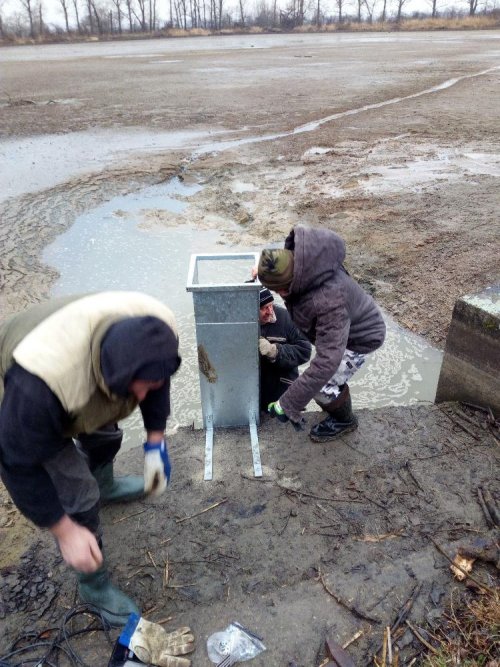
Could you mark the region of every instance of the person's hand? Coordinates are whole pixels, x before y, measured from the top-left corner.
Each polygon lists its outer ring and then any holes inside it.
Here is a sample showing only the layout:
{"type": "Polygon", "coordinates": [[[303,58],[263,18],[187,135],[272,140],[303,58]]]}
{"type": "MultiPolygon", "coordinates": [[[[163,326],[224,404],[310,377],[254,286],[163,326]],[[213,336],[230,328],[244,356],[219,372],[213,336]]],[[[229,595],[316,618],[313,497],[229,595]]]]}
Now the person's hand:
{"type": "Polygon", "coordinates": [[[132,614],[120,637],[120,641],[125,643],[141,662],[156,665],[160,667],[189,667],[191,663],[189,659],[176,657],[192,652],[195,648],[194,637],[189,627],[185,626],[168,634],[160,625],[146,620],[136,614],[132,614]]]}
{"type": "Polygon", "coordinates": [[[273,362],[277,357],[278,351],[277,345],[269,342],[265,337],[259,337],[259,351],[261,355],[266,357],[273,362]]]}
{"type": "Polygon", "coordinates": [[[154,496],[160,496],[166,489],[167,485],[170,480],[171,468],[166,441],[164,440],[158,443],[152,443],[148,442],[144,443],[145,458],[144,461],[144,489],[146,494],[150,494],[154,496]]]}
{"type": "Polygon", "coordinates": [[[289,418],[285,413],[279,402],[279,401],[268,403],[268,412],[271,417],[277,417],[280,422],[285,423],[289,420],[296,431],[304,431],[305,421],[302,417],[299,421],[295,421],[289,418]]]}
{"type": "Polygon", "coordinates": [[[103,557],[96,538],[91,531],[73,521],[69,516],[65,515],[62,519],[49,529],[56,539],[58,543],[61,554],[65,562],[71,567],[80,572],[87,573],[91,573],[95,571],[102,565],[103,557]]]}

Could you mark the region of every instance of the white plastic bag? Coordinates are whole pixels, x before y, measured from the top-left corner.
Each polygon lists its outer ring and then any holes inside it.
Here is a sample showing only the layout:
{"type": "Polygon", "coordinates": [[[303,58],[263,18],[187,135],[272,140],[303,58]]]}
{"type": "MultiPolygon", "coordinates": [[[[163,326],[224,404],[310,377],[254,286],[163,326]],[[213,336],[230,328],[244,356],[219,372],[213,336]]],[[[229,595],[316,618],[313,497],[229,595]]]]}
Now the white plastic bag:
{"type": "Polygon", "coordinates": [[[232,622],[225,630],[212,634],[207,641],[207,647],[208,655],[211,661],[217,664],[230,655],[235,662],[240,662],[252,659],[258,655],[266,649],[261,638],[256,635],[236,622],[232,622]]]}

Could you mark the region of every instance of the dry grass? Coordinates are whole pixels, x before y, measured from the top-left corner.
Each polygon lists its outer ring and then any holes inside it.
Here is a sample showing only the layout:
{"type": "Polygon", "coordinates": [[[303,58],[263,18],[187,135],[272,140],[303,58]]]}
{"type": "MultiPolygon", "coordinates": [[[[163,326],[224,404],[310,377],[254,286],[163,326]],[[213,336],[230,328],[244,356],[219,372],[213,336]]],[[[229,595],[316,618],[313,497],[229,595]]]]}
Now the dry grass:
{"type": "Polygon", "coordinates": [[[306,25],[295,27],[294,32],[300,33],[323,32],[369,32],[414,31],[455,30],[474,30],[495,29],[500,27],[500,17],[492,15],[484,16],[453,18],[435,18],[411,19],[403,20],[399,24],[393,21],[366,23],[350,22],[327,24],[321,26],[313,25],[306,25]]]}
{"type": "Polygon", "coordinates": [[[430,652],[419,664],[423,667],[444,667],[448,665],[460,665],[464,667],[500,667],[500,594],[498,590],[494,596],[484,596],[471,599],[465,592],[459,600],[454,601],[452,596],[450,608],[444,615],[442,624],[433,633],[434,637],[430,640],[436,649],[436,653],[430,652]]]}

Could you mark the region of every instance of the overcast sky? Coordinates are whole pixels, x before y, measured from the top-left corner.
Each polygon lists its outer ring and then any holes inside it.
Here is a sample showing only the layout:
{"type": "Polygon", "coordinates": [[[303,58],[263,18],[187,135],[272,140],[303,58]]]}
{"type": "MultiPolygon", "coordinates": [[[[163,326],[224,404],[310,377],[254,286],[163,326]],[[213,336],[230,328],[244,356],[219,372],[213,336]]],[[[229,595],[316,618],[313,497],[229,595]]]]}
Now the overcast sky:
{"type": "MultiPolygon", "coordinates": [[[[60,0],[42,0],[44,19],[46,23],[59,25],[64,28],[64,20],[60,0]]],[[[404,13],[408,15],[415,11],[431,12],[431,0],[406,0],[404,7],[404,13]]],[[[21,0],[0,0],[0,7],[3,16],[7,17],[13,13],[24,13],[21,0]]],[[[452,7],[462,11],[468,11],[468,0],[437,0],[438,11],[452,7]]],[[[169,0],[157,0],[157,11],[160,21],[168,19],[168,8],[169,0]]],[[[334,15],[337,13],[335,0],[321,0],[322,10],[334,15]]],[[[356,0],[345,0],[345,13],[356,13],[356,0]]],[[[237,17],[239,13],[238,4],[235,0],[226,0],[224,4],[229,8],[234,7],[233,16],[237,17]]],[[[250,13],[254,13],[255,0],[245,0],[244,5],[250,13]]],[[[388,0],[388,9],[390,14],[395,12],[396,0],[388,0]]],[[[282,0],[277,4],[285,7],[287,0],[282,0]]],[[[490,6],[493,2],[497,5],[497,0],[486,0],[490,6]]],[[[38,5],[38,0],[33,0],[33,6],[38,5]]],[[[479,7],[485,5],[479,0],[479,7]]],[[[72,18],[73,14],[70,8],[69,14],[72,18]]],[[[80,0],[81,5],[85,4],[84,0],[80,0]]],[[[272,5],[272,0],[268,0],[268,4],[272,5]]],[[[68,3],[71,9],[72,2],[68,3]]],[[[106,0],[101,0],[110,5],[106,0]]],[[[383,5],[380,0],[378,4],[383,5]]]]}

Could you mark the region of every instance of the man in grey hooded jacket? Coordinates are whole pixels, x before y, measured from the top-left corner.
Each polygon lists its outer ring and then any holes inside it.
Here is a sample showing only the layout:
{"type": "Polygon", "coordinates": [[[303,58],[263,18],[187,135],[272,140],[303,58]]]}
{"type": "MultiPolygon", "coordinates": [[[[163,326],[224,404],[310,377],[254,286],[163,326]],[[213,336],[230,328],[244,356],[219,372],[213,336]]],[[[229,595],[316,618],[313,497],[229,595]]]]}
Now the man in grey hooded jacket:
{"type": "Polygon", "coordinates": [[[329,230],[296,225],[286,239],[284,249],[267,249],[262,251],[258,267],[258,276],[261,283],[282,296],[293,321],[315,346],[316,354],[308,368],[292,384],[278,401],[269,405],[269,413],[283,421],[291,421],[298,429],[302,423],[301,412],[312,398],[327,412],[326,418],[310,430],[310,438],[317,442],[328,441],[357,428],[357,420],[352,411],[352,405],[347,381],[364,362],[364,356],[380,347],[385,339],[385,326],[381,312],[375,302],[348,273],[344,267],[345,244],[342,238],[329,230]]]}

